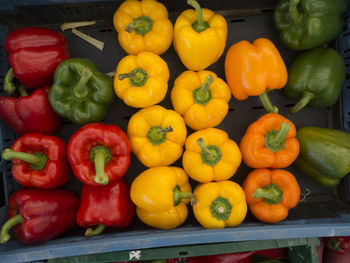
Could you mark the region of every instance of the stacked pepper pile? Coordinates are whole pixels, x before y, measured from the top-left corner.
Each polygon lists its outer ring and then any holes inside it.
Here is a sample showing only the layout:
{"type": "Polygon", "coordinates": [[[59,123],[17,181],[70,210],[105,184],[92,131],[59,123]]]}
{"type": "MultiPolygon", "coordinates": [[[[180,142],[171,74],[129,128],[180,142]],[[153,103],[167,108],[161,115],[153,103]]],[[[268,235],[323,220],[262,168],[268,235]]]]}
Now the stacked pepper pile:
{"type": "Polygon", "coordinates": [[[269,92],[284,88],[286,95],[299,101],[290,111],[296,113],[308,104],[318,107],[330,107],[338,100],[345,74],[343,59],[334,49],[319,47],[336,37],[342,26],[340,15],[345,9],[346,1],[340,0],[332,7],[325,2],[316,8],[313,1],[281,0],[275,10],[274,21],[283,42],[288,48],[307,51],[299,56],[288,71],[277,48],[269,39],[261,38],[251,43],[245,40],[232,44],[225,56],[225,75],[227,83],[207,68],[218,60],[224,53],[227,37],[227,24],[224,17],[200,6],[196,0],[186,1],[192,7],[179,15],[173,28],[165,6],[155,0],[126,1],[119,6],[113,18],[120,45],[128,55],[119,61],[114,80],[98,70],[92,61],[82,58],[69,58],[67,40],[60,34],[52,30],[40,28],[24,28],[11,32],[5,42],[11,68],[6,76],[4,90],[12,94],[17,88],[22,97],[0,97],[0,116],[20,136],[11,147],[3,152],[3,158],[13,162],[12,175],[20,185],[40,189],[21,189],[12,195],[9,202],[9,219],[1,230],[1,243],[9,239],[8,230],[15,225],[15,235],[24,243],[41,242],[62,234],[76,224],[87,229],[86,236],[98,235],[107,227],[114,229],[127,228],[133,220],[135,207],[138,218],[147,225],[163,229],[172,229],[182,224],[188,216],[188,203],[192,206],[195,218],[205,229],[237,226],[244,221],[248,208],[258,220],[268,223],[276,223],[287,218],[289,210],[299,204],[300,188],[294,175],[283,169],[293,165],[322,185],[334,187],[350,170],[350,135],[331,128],[303,127],[298,130],[292,122],[280,114],[268,97],[269,92]],[[258,96],[267,113],[249,126],[238,145],[225,130],[216,128],[227,116],[231,94],[238,100],[244,100],[251,96],[258,96]],[[130,107],[139,109],[129,120],[126,133],[114,124],[106,125],[101,123],[110,104],[114,101],[113,88],[117,97],[130,107]],[[172,45],[186,69],[176,79],[170,93],[173,110],[157,105],[167,96],[170,71],[167,64],[160,56],[172,45]],[[83,126],[71,136],[67,148],[64,140],[52,135],[59,129],[61,117],[83,126]],[[131,151],[147,169],[137,176],[130,186],[123,176],[129,168],[131,151]],[[68,182],[72,173],[84,184],[79,201],[75,195],[65,190],[56,190],[68,182]],[[242,162],[252,169],[241,186],[232,179],[242,162]],[[39,230],[41,220],[48,220],[47,228],[39,230]],[[171,166],[182,157],[182,168],[171,166]],[[30,95],[26,94],[24,86],[35,90],[30,95]],[[189,181],[198,182],[193,191],[189,181]],[[319,37],[321,30],[329,32],[319,37]],[[59,220],[50,222],[55,215],[59,220]],[[189,136],[186,126],[191,129],[189,136]],[[46,201],[48,208],[41,204],[46,201]],[[40,61],[45,56],[45,64],[40,61]],[[42,207],[38,212],[34,207],[42,207]]]}

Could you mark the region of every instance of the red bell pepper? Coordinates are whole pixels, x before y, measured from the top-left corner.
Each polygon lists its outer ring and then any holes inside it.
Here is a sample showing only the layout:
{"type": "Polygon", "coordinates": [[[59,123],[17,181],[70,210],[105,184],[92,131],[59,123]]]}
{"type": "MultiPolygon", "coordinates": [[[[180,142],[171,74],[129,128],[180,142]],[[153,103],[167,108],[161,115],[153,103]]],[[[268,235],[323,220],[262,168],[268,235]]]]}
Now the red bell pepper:
{"type": "Polygon", "coordinates": [[[130,188],[128,183],[123,177],[117,180],[112,182],[105,186],[96,187],[88,185],[84,185],[81,194],[81,203],[77,215],[77,224],[82,227],[87,228],[85,236],[94,236],[99,234],[103,231],[105,227],[110,227],[114,229],[120,229],[128,227],[133,220],[135,207],[130,198],[130,188]],[[88,227],[92,226],[98,226],[94,229],[88,227]]]}
{"type": "Polygon", "coordinates": [[[124,175],[128,168],[130,163],[130,154],[131,148],[129,140],[126,134],[116,125],[107,125],[100,123],[92,123],[84,126],[74,133],[68,144],[67,153],[70,164],[76,177],[84,183],[94,186],[103,185],[107,185],[111,181],[117,180],[124,175]]]}
{"type": "Polygon", "coordinates": [[[66,144],[62,139],[55,136],[36,133],[28,133],[19,138],[15,141],[10,149],[5,149],[2,154],[3,159],[12,161],[13,166],[11,172],[14,179],[20,184],[25,187],[32,187],[49,189],[53,188],[57,188],[65,184],[69,179],[71,175],[71,170],[66,155],[66,144]]]}
{"type": "Polygon", "coordinates": [[[53,80],[54,71],[61,62],[69,58],[68,45],[68,41],[63,35],[56,31],[50,29],[38,27],[25,27],[12,32],[5,38],[5,49],[9,54],[8,58],[11,68],[6,75],[4,83],[4,88],[6,91],[10,91],[14,89],[14,84],[11,82],[14,76],[18,79],[21,84],[29,88],[37,88],[49,83],[53,80]]]}
{"type": "Polygon", "coordinates": [[[42,88],[34,90],[29,96],[23,86],[18,88],[20,92],[21,97],[16,97],[0,96],[0,116],[17,134],[36,133],[53,134],[61,127],[61,117],[55,113],[52,109],[48,99],[48,92],[50,87],[48,85],[42,88]]]}
{"type": "Polygon", "coordinates": [[[337,254],[344,254],[347,249],[350,248],[350,241],[348,236],[339,236],[337,237],[329,237],[325,238],[325,246],[332,251],[337,254]]]}
{"type": "Polygon", "coordinates": [[[11,195],[8,205],[9,206],[8,213],[9,220],[2,227],[0,235],[0,243],[4,243],[10,238],[9,231],[14,226],[14,234],[22,244],[33,244],[43,242],[58,236],[64,233],[75,225],[75,219],[79,204],[79,199],[72,193],[66,190],[20,189],[11,195]]]}

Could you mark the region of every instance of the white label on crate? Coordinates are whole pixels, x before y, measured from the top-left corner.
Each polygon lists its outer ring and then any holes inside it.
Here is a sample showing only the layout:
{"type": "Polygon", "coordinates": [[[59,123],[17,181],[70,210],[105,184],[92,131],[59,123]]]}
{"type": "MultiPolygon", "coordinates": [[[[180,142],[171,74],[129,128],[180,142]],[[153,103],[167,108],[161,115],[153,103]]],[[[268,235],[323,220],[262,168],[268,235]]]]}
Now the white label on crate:
{"type": "Polygon", "coordinates": [[[129,254],[129,260],[134,259],[134,258],[139,260],[140,258],[141,260],[141,251],[139,250],[135,251],[130,251],[129,254]]]}

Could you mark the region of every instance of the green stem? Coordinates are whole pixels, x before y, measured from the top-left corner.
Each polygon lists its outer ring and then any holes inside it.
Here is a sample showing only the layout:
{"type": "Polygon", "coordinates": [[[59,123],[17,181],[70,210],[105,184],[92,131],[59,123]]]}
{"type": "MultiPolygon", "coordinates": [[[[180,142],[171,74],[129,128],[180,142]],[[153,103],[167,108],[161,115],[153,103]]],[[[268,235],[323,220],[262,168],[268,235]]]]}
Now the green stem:
{"type": "Polygon", "coordinates": [[[167,127],[161,129],[157,131],[157,134],[161,135],[162,134],[166,134],[168,132],[173,132],[173,128],[171,126],[167,126],[167,127]]]}
{"type": "Polygon", "coordinates": [[[20,96],[28,96],[28,93],[25,87],[26,86],[21,85],[17,88],[20,94],[20,96]]]}
{"type": "Polygon", "coordinates": [[[194,90],[193,91],[193,102],[201,105],[206,105],[212,98],[210,87],[214,79],[214,77],[210,75],[208,75],[204,83],[198,88],[194,90]]]}
{"type": "Polygon", "coordinates": [[[147,137],[150,142],[154,145],[159,145],[165,141],[166,139],[166,134],[173,131],[173,128],[170,126],[163,128],[159,126],[154,126],[150,128],[147,134],[147,137]]]}
{"type": "Polygon", "coordinates": [[[137,74],[132,72],[130,73],[119,74],[118,77],[119,80],[123,80],[127,78],[135,77],[136,75],[137,74]]]}
{"type": "Polygon", "coordinates": [[[289,123],[281,123],[279,131],[273,130],[270,131],[265,134],[265,146],[272,151],[275,152],[282,150],[284,146],[285,142],[285,137],[286,137],[291,126],[289,123]]]}
{"type": "Polygon", "coordinates": [[[0,243],[3,244],[9,240],[10,239],[10,235],[9,232],[11,228],[18,224],[20,224],[24,221],[23,217],[19,214],[7,220],[3,226],[2,227],[0,235],[0,243]]]}
{"type": "Polygon", "coordinates": [[[182,200],[183,199],[190,199],[191,205],[194,205],[196,203],[197,199],[195,195],[192,194],[194,193],[189,192],[185,192],[181,191],[179,186],[177,184],[173,190],[173,194],[174,204],[176,207],[182,200]]]}
{"type": "Polygon", "coordinates": [[[292,20],[295,25],[299,25],[302,24],[303,20],[303,17],[301,13],[299,12],[297,7],[300,1],[301,0],[290,0],[289,9],[289,13],[292,20]]]}
{"type": "Polygon", "coordinates": [[[146,82],[148,78],[148,74],[147,73],[144,69],[140,68],[137,68],[128,73],[120,74],[118,76],[119,81],[120,80],[124,80],[125,78],[129,78],[130,84],[132,86],[140,87],[144,85],[146,82]]]}
{"type": "Polygon", "coordinates": [[[258,96],[265,110],[270,113],[278,113],[279,110],[278,107],[277,107],[273,105],[272,104],[269,98],[267,91],[266,91],[258,96]]]}
{"type": "Polygon", "coordinates": [[[230,217],[232,210],[232,206],[229,201],[225,198],[219,196],[211,203],[210,207],[211,215],[215,218],[219,220],[226,220],[230,217]]]}
{"type": "Polygon", "coordinates": [[[87,82],[89,81],[93,74],[93,73],[90,69],[86,67],[83,71],[77,84],[75,85],[73,89],[73,93],[74,97],[78,100],[84,100],[89,94],[89,90],[87,86],[87,82]]]}
{"type": "Polygon", "coordinates": [[[268,203],[269,204],[279,204],[282,198],[282,191],[277,185],[273,184],[269,184],[263,188],[257,188],[253,194],[253,197],[257,199],[259,198],[263,198],[264,202],[268,203]]]}
{"type": "Polygon", "coordinates": [[[131,33],[133,31],[138,34],[143,35],[147,34],[148,32],[152,30],[153,24],[153,22],[151,18],[147,17],[148,16],[141,15],[132,22],[125,27],[125,30],[129,33],[131,33]]]}
{"type": "Polygon", "coordinates": [[[4,80],[4,91],[10,94],[14,92],[16,89],[16,87],[14,83],[13,84],[14,74],[12,68],[10,68],[6,74],[4,80]]]}
{"type": "Polygon", "coordinates": [[[96,173],[94,179],[95,182],[102,185],[106,185],[109,183],[109,179],[105,172],[105,165],[108,163],[112,156],[108,148],[104,146],[96,146],[91,149],[90,154],[90,160],[94,162],[95,166],[95,169],[96,173]]]}
{"type": "Polygon", "coordinates": [[[307,91],[306,90],[303,94],[302,98],[298,101],[298,103],[293,106],[290,111],[290,113],[295,113],[299,111],[303,108],[313,99],[315,95],[314,94],[307,91]]]}
{"type": "Polygon", "coordinates": [[[12,151],[14,150],[7,148],[9,149],[5,149],[2,153],[2,158],[6,160],[17,159],[21,160],[30,164],[32,169],[42,169],[46,166],[48,159],[46,155],[44,153],[40,152],[34,154],[30,154],[25,152],[20,152],[12,151]]]}
{"type": "Polygon", "coordinates": [[[197,20],[192,24],[192,28],[197,32],[201,32],[207,29],[209,26],[208,22],[207,22],[203,20],[202,10],[199,4],[196,0],[187,0],[187,4],[192,6],[196,10],[197,14],[197,20]]]}
{"type": "Polygon", "coordinates": [[[202,162],[212,167],[216,165],[220,160],[222,156],[222,154],[219,148],[215,145],[210,145],[206,146],[203,138],[198,138],[196,142],[202,150],[201,153],[202,162]]]}
{"type": "Polygon", "coordinates": [[[102,233],[105,228],[105,225],[101,224],[98,224],[96,228],[95,229],[89,228],[86,230],[85,235],[85,236],[89,236],[89,237],[98,235],[102,233]]]}

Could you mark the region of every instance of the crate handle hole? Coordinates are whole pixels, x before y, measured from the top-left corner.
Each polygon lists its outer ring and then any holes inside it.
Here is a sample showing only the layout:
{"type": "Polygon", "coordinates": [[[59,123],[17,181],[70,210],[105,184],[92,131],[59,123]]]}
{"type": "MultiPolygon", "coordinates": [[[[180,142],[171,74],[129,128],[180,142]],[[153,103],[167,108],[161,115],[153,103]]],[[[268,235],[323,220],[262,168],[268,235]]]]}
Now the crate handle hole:
{"type": "Polygon", "coordinates": [[[234,108],[229,108],[229,112],[233,112],[234,110],[234,108]]]}
{"type": "Polygon", "coordinates": [[[180,251],[179,254],[179,256],[187,256],[188,254],[188,252],[186,251],[180,251]]]}
{"type": "Polygon", "coordinates": [[[260,110],[265,108],[262,106],[253,106],[252,109],[255,110],[260,110]]]}
{"type": "Polygon", "coordinates": [[[243,22],[246,20],[244,19],[231,19],[231,23],[238,23],[243,22]]]}

